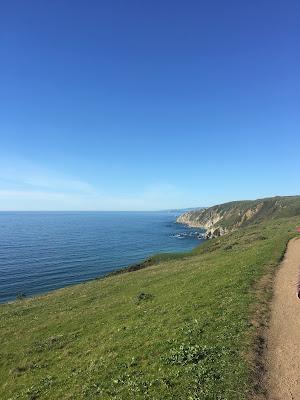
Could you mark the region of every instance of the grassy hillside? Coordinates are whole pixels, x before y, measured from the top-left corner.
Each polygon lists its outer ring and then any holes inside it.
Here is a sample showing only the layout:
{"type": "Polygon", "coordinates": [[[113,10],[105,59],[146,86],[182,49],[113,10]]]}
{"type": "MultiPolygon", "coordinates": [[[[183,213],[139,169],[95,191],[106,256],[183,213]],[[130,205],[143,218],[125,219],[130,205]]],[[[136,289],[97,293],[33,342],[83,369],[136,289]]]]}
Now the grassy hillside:
{"type": "Polygon", "coordinates": [[[273,271],[283,255],[288,240],[296,235],[295,228],[300,222],[300,218],[294,217],[252,225],[230,234],[207,242],[189,254],[157,258],[155,265],[134,272],[121,274],[59,290],[47,295],[0,306],[0,399],[117,399],[125,399],[236,400],[245,399],[252,389],[251,375],[254,367],[252,353],[257,324],[254,320],[257,311],[264,314],[270,293],[270,286],[259,289],[260,278],[273,271]]]}
{"type": "Polygon", "coordinates": [[[266,220],[300,215],[300,196],[286,196],[282,197],[278,196],[276,197],[254,200],[236,201],[214,206],[203,210],[196,210],[187,212],[181,215],[177,221],[181,223],[186,223],[192,226],[202,226],[206,228],[209,237],[214,236],[218,236],[238,228],[266,220]]]}

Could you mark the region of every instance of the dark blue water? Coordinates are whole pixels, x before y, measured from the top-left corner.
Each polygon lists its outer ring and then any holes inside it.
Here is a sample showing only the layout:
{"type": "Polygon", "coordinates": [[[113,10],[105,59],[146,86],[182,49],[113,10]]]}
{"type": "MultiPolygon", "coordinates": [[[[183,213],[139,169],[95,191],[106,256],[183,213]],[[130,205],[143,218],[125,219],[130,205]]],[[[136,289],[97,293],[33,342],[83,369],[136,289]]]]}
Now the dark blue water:
{"type": "Polygon", "coordinates": [[[176,214],[168,212],[0,212],[0,303],[14,299],[21,292],[28,296],[45,292],[100,276],[121,267],[140,261],[154,253],[163,252],[185,251],[193,248],[201,242],[193,233],[196,231],[175,223],[176,214]]]}

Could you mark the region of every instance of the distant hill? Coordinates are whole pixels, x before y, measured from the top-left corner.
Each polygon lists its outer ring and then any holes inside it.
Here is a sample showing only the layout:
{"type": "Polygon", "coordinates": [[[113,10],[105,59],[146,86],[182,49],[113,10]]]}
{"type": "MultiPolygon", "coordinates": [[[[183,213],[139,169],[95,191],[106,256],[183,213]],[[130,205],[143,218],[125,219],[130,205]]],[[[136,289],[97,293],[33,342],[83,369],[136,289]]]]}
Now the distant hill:
{"type": "Polygon", "coordinates": [[[279,196],[275,197],[254,200],[236,201],[210,207],[205,209],[188,211],[184,213],[177,218],[178,223],[186,224],[192,227],[202,227],[207,230],[206,234],[207,238],[217,237],[247,225],[260,222],[267,219],[271,219],[283,217],[290,217],[300,215],[300,196],[279,196]]]}

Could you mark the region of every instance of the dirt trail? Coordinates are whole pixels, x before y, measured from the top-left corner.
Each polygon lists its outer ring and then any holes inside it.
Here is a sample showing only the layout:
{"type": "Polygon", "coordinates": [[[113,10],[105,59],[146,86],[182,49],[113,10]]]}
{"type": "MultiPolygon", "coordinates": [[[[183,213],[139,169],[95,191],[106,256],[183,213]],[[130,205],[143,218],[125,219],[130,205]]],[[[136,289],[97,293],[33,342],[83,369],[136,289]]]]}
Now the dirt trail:
{"type": "Polygon", "coordinates": [[[272,304],[270,325],[267,338],[267,378],[268,400],[300,400],[300,301],[296,295],[296,291],[300,262],[300,239],[292,239],[289,243],[285,257],[275,278],[274,296],[272,304]]]}

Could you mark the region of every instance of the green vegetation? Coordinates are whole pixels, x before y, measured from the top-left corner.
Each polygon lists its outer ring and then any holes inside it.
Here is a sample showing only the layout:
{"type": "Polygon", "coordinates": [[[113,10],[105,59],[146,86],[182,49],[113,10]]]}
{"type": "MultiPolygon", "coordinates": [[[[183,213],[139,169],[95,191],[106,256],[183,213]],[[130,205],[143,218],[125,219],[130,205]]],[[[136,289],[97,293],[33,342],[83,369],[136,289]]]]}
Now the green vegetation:
{"type": "Polygon", "coordinates": [[[0,399],[127,399],[172,399],[189,400],[204,399],[241,400],[246,398],[252,389],[251,375],[254,369],[252,351],[256,333],[256,324],[252,321],[256,310],[264,310],[270,294],[270,287],[259,289],[259,279],[274,270],[283,255],[288,240],[296,235],[295,228],[300,221],[299,217],[273,220],[247,227],[228,235],[208,241],[189,254],[157,256],[152,259],[152,266],[130,273],[124,273],[62,289],[46,295],[30,299],[22,299],[10,304],[0,305],[1,337],[0,362],[0,399]]]}
{"type": "Polygon", "coordinates": [[[246,220],[245,219],[245,224],[250,224],[254,223],[259,222],[268,218],[274,219],[280,217],[286,217],[295,216],[300,214],[300,196],[293,196],[279,197],[280,196],[270,198],[254,200],[255,201],[241,201],[229,203],[223,205],[224,211],[228,210],[233,206],[235,210],[235,215],[233,214],[230,218],[223,220],[223,225],[224,227],[228,226],[229,227],[239,221],[239,216],[238,214],[242,215],[249,210],[256,209],[257,207],[257,212],[253,214],[253,216],[246,220]]]}
{"type": "Polygon", "coordinates": [[[198,210],[187,212],[177,219],[180,222],[192,224],[206,227],[212,229],[213,232],[214,229],[223,228],[228,232],[234,229],[252,224],[261,222],[267,219],[274,219],[282,217],[288,217],[300,215],[300,196],[286,196],[282,197],[278,196],[276,197],[254,200],[236,201],[214,206],[203,210],[198,210]]]}

